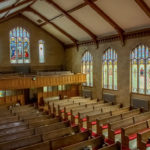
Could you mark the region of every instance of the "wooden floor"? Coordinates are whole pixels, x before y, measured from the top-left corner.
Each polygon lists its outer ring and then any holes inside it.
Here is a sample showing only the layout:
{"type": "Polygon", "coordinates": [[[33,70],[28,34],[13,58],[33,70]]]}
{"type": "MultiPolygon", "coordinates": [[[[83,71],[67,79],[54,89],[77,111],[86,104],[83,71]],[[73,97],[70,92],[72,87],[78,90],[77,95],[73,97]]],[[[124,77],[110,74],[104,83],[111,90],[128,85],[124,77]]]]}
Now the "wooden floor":
{"type": "Polygon", "coordinates": [[[150,146],[148,143],[148,139],[150,136],[150,112],[143,112],[142,109],[135,109],[128,107],[124,107],[120,104],[104,103],[103,99],[100,101],[87,99],[80,97],[76,97],[68,99],[62,100],[49,101],[49,104],[45,104],[45,106],[37,108],[31,105],[26,105],[22,106],[14,107],[9,110],[6,106],[0,106],[0,150],[55,150],[59,149],[66,150],[100,150],[117,150],[121,149],[125,150],[132,149],[132,150],[137,149],[144,150],[150,146]]]}

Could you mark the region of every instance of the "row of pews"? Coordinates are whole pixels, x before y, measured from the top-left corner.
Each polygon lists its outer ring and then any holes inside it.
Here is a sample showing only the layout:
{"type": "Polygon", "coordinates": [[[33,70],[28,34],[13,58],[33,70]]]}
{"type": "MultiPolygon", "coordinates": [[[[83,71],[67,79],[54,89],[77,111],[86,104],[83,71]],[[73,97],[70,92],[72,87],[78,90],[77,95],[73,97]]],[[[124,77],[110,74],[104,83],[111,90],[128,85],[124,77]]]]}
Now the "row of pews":
{"type": "Polygon", "coordinates": [[[92,100],[87,98],[77,97],[73,97],[73,98],[61,100],[51,100],[43,107],[39,109],[35,106],[29,105],[20,106],[16,107],[12,107],[0,106],[0,150],[59,150],[57,149],[66,150],[106,150],[133,149],[138,148],[141,150],[145,150],[149,146],[148,141],[150,133],[150,112],[143,112],[142,109],[133,109],[129,107],[124,107],[120,104],[113,104],[110,102],[105,103],[102,99],[99,101],[95,99],[92,100]]]}

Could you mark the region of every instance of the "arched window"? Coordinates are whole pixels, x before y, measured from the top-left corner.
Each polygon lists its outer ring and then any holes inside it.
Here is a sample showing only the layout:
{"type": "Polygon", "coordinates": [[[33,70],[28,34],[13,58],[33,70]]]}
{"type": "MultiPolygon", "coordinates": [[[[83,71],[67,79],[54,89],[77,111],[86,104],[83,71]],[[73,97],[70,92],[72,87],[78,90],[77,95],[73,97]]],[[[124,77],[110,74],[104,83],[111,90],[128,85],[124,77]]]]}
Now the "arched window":
{"type": "Polygon", "coordinates": [[[93,86],[93,58],[91,54],[89,53],[91,52],[86,51],[83,56],[82,59],[82,65],[81,69],[82,73],[86,74],[86,76],[87,82],[82,85],[89,86],[93,86]]]}
{"type": "Polygon", "coordinates": [[[148,94],[150,94],[150,52],[148,46],[142,45],[143,44],[139,45],[134,49],[132,50],[130,58],[131,58],[131,88],[133,93],[148,94]]]}
{"type": "Polygon", "coordinates": [[[117,90],[117,53],[111,48],[109,48],[104,52],[103,57],[103,88],[117,90]]]}
{"type": "Polygon", "coordinates": [[[44,41],[43,40],[39,40],[39,61],[40,63],[44,63],[45,62],[44,51],[44,41]]]}
{"type": "Polygon", "coordinates": [[[10,31],[10,61],[12,64],[21,63],[30,63],[30,46],[29,37],[30,37],[28,32],[24,29],[21,27],[17,27],[10,31]]]}

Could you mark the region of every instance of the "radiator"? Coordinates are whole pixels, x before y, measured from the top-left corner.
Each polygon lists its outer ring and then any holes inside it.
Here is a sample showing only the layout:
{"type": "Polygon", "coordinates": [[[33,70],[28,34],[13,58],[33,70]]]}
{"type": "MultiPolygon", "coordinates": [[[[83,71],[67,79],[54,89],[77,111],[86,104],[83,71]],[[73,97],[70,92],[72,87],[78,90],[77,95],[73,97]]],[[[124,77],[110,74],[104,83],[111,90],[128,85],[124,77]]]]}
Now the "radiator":
{"type": "Polygon", "coordinates": [[[92,98],[92,91],[88,90],[83,90],[82,92],[82,96],[88,98],[92,98]]]}
{"type": "Polygon", "coordinates": [[[131,100],[131,106],[135,108],[142,108],[146,111],[150,110],[149,109],[149,101],[147,100],[134,98],[132,99],[131,100]]]}
{"type": "Polygon", "coordinates": [[[104,102],[111,102],[116,103],[116,95],[109,93],[103,93],[103,98],[104,102]]]}

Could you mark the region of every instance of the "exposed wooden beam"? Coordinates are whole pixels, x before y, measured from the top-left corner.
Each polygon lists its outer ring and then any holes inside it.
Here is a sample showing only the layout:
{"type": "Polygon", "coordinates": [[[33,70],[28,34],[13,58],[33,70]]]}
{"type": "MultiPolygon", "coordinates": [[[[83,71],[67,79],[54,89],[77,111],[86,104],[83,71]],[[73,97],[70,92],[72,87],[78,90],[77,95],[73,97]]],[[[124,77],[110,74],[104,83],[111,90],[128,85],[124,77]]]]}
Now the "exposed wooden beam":
{"type": "Polygon", "coordinates": [[[49,23],[50,24],[53,26],[63,34],[68,37],[72,42],[73,40],[73,43],[77,45],[77,40],[69,34],[62,29],[52,22],[51,22],[45,17],[37,11],[34,9],[30,7],[28,7],[27,10],[32,12],[39,16],[39,17],[45,21],[46,22],[42,25],[45,25],[45,23],[49,23]]]}
{"type": "Polygon", "coordinates": [[[98,13],[96,14],[98,14],[107,22],[117,31],[120,36],[122,42],[124,43],[123,35],[124,31],[116,22],[112,19],[101,9],[91,0],[84,0],[86,3],[87,4],[95,11],[98,13]]]}
{"type": "Polygon", "coordinates": [[[26,8],[25,6],[25,8],[17,11],[9,15],[5,18],[1,18],[0,20],[0,24],[14,17],[15,16],[16,16],[20,13],[24,11],[26,8]]]}
{"type": "Polygon", "coordinates": [[[93,33],[87,28],[83,25],[77,20],[68,13],[62,8],[52,0],[47,0],[47,2],[51,4],[53,6],[58,10],[62,12],[66,17],[79,27],[89,35],[93,40],[93,41],[97,43],[97,38],[95,34],[93,33]]]}
{"type": "MultiPolygon", "coordinates": [[[[10,11],[9,9],[7,12],[3,17],[4,18],[6,18],[8,15],[10,11]]],[[[11,6],[14,7],[15,7],[20,0],[18,0],[11,6]]]]}
{"type": "Polygon", "coordinates": [[[29,21],[30,22],[34,25],[38,27],[40,27],[40,29],[55,39],[64,46],[62,47],[65,47],[65,44],[56,37],[47,31],[42,28],[37,24],[33,21],[27,17],[21,14],[20,13],[21,17],[22,17],[29,21]]]}
{"type": "Polygon", "coordinates": [[[19,3],[14,6],[10,6],[0,10],[0,13],[3,13],[10,10],[25,4],[30,2],[33,1],[33,2],[37,0],[26,0],[24,1],[19,3]]]}
{"type": "MultiPolygon", "coordinates": [[[[71,13],[80,9],[86,6],[87,6],[86,2],[84,2],[78,5],[73,8],[66,11],[67,13],[71,13]]],[[[56,19],[57,18],[64,16],[63,12],[62,14],[56,16],[50,19],[50,21],[52,21],[56,19]]],[[[94,2],[98,0],[92,0],[94,2]]]]}
{"type": "Polygon", "coordinates": [[[145,13],[149,18],[150,16],[150,9],[146,3],[145,4],[144,0],[135,0],[135,1],[139,6],[145,13]]]}

